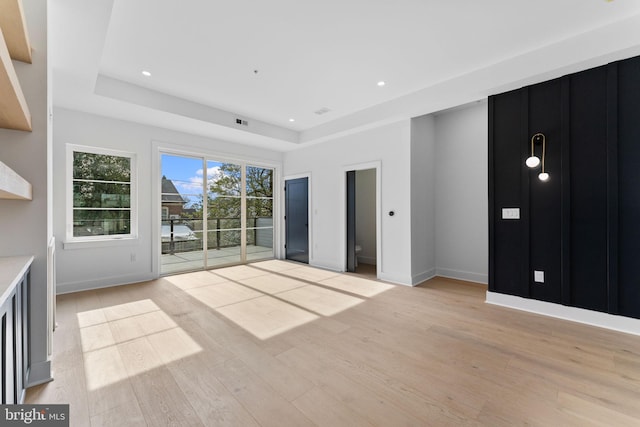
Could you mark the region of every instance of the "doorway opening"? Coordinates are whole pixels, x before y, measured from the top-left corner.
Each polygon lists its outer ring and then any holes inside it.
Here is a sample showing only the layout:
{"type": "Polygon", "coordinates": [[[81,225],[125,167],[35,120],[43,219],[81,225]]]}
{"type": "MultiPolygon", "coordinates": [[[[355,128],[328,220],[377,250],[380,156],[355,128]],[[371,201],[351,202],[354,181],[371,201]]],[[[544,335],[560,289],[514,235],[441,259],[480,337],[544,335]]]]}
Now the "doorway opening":
{"type": "Polygon", "coordinates": [[[347,171],[347,199],[346,203],[347,207],[347,236],[346,240],[347,248],[346,271],[372,278],[378,278],[379,251],[378,246],[378,181],[376,168],[370,168],[347,171]]]}

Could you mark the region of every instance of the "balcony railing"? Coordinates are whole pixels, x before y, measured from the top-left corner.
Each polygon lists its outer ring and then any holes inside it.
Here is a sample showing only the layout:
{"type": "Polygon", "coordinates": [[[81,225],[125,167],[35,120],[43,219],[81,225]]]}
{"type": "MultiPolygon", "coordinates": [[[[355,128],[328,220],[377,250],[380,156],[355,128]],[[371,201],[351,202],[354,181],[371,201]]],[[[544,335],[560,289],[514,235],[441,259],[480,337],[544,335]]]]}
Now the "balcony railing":
{"type": "MultiPolygon", "coordinates": [[[[162,254],[173,254],[181,252],[203,250],[203,220],[178,218],[162,220],[162,254]]],[[[241,242],[240,218],[213,218],[208,220],[207,241],[208,249],[219,249],[240,246],[241,242]]],[[[247,218],[247,245],[252,245],[268,247],[273,247],[273,219],[269,217],[247,218]]]]}

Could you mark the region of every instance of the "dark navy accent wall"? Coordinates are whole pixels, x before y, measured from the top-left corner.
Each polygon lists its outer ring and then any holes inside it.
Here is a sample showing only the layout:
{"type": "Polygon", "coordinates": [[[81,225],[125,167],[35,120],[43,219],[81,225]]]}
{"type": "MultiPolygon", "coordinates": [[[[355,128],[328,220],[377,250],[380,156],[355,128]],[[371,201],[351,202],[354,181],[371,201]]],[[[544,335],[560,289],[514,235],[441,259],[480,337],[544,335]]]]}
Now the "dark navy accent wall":
{"type": "MultiPolygon", "coordinates": [[[[514,91],[495,97],[490,98],[489,107],[490,122],[489,127],[489,150],[495,155],[489,156],[490,162],[489,169],[493,178],[490,182],[490,216],[500,217],[502,207],[518,207],[528,202],[520,192],[523,170],[519,162],[512,162],[508,159],[520,159],[526,152],[522,145],[512,143],[527,137],[522,128],[523,116],[525,112],[526,93],[522,91],[514,91]],[[499,116],[501,120],[491,120],[499,116]]],[[[494,237],[490,242],[489,290],[497,292],[502,292],[519,296],[529,296],[528,285],[528,237],[520,223],[513,221],[490,221],[490,235],[494,237]]]]}
{"type": "Polygon", "coordinates": [[[569,104],[568,125],[570,129],[570,154],[567,165],[570,169],[570,212],[569,216],[570,238],[569,243],[571,250],[567,266],[570,272],[571,284],[569,291],[570,297],[570,304],[577,307],[607,312],[608,301],[607,292],[607,187],[608,182],[607,151],[607,67],[600,67],[573,75],[569,79],[569,104]]]}
{"type": "Polygon", "coordinates": [[[489,290],[592,310],[640,318],[640,248],[640,57],[618,62],[494,96],[489,97],[489,262],[489,290]],[[547,138],[546,170],[551,176],[546,183],[537,178],[540,168],[528,169],[524,163],[530,152],[530,138],[537,132],[543,132],[547,138]],[[520,219],[502,219],[502,208],[520,208],[520,219]],[[534,282],[534,270],[544,271],[544,283],[534,282]]]}
{"type": "Polygon", "coordinates": [[[640,165],[640,56],[629,60],[618,63],[618,112],[617,116],[618,156],[618,195],[619,219],[618,240],[619,244],[618,273],[618,303],[619,313],[626,316],[640,318],[640,165]]]}
{"type": "Polygon", "coordinates": [[[524,164],[524,159],[519,162],[520,169],[527,171],[527,178],[524,184],[529,195],[530,270],[543,270],[546,284],[542,285],[533,282],[533,273],[528,274],[529,297],[549,302],[561,302],[561,221],[561,169],[562,165],[561,152],[561,91],[561,81],[558,79],[528,87],[528,129],[526,143],[532,135],[540,131],[547,137],[545,170],[552,176],[546,183],[537,179],[541,168],[529,169],[524,164]]]}

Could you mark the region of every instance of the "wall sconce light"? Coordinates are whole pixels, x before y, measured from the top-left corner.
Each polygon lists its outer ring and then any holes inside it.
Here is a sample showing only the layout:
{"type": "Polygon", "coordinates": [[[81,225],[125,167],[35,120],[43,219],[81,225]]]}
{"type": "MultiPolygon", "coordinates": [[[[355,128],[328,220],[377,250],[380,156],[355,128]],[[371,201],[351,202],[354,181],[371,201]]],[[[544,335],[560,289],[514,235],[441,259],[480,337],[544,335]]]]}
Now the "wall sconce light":
{"type": "Polygon", "coordinates": [[[537,177],[542,181],[547,181],[549,178],[549,174],[545,170],[546,139],[544,133],[537,133],[532,136],[531,141],[531,156],[527,158],[525,164],[530,168],[534,168],[541,164],[541,171],[537,177]],[[535,145],[539,143],[542,145],[542,154],[540,159],[535,154],[535,145]]]}

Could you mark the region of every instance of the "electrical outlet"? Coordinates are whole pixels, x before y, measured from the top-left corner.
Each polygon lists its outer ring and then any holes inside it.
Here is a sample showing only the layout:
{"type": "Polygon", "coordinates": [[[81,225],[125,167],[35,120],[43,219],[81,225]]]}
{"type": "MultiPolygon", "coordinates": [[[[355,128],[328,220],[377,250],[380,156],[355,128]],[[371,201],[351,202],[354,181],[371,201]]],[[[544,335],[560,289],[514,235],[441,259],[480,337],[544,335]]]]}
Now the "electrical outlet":
{"type": "Polygon", "coordinates": [[[131,253],[130,256],[130,260],[131,262],[135,262],[136,260],[136,255],[135,253],[131,253]]]}
{"type": "Polygon", "coordinates": [[[544,271],[542,271],[534,270],[534,282],[540,283],[544,283],[544,271]]]}
{"type": "Polygon", "coordinates": [[[518,208],[502,208],[502,219],[515,220],[521,219],[520,218],[520,209],[518,208]]]}

